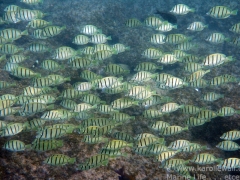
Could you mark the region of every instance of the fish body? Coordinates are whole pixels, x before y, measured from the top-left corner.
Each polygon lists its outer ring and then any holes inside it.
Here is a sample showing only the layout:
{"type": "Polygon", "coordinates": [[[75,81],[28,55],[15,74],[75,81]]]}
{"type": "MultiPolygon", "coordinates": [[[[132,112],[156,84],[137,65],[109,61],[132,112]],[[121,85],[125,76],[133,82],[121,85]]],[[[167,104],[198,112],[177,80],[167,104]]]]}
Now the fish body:
{"type": "Polygon", "coordinates": [[[237,15],[237,11],[239,10],[231,10],[230,8],[223,6],[216,6],[212,8],[211,8],[207,14],[208,15],[214,18],[219,19],[223,19],[227,18],[231,15],[237,15]]]}

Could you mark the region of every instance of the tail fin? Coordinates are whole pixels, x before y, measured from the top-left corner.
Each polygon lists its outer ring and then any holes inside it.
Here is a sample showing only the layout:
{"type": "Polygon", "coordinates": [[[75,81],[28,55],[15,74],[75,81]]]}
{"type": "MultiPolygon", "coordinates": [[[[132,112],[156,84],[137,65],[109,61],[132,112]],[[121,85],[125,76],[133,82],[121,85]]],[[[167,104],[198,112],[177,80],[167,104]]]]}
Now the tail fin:
{"type": "Polygon", "coordinates": [[[54,104],[52,104],[48,106],[47,107],[48,110],[54,109],[54,104]]]}
{"type": "Polygon", "coordinates": [[[70,158],[68,162],[70,164],[74,164],[76,162],[76,158],[70,158]]]}
{"type": "Polygon", "coordinates": [[[6,59],[6,55],[2,55],[0,58],[0,62],[6,59]]]}
{"type": "Polygon", "coordinates": [[[27,30],[23,30],[25,31],[21,32],[21,35],[28,35],[28,31],[27,30]]]}
{"type": "Polygon", "coordinates": [[[231,15],[237,15],[238,10],[233,10],[231,13],[231,15]]]}
{"type": "Polygon", "coordinates": [[[66,26],[62,26],[64,27],[61,27],[61,31],[65,30],[66,28],[66,26]]]}
{"type": "Polygon", "coordinates": [[[195,10],[196,9],[192,8],[188,11],[191,12],[195,12],[195,10]]]}

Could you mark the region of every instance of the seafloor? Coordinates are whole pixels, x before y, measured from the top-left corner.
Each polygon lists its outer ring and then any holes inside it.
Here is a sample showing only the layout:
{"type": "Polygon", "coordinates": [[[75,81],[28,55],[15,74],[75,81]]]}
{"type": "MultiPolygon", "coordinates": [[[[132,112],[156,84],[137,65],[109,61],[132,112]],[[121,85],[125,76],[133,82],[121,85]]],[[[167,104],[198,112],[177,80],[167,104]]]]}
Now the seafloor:
{"type": "MultiPolygon", "coordinates": [[[[81,27],[87,24],[92,24],[103,30],[103,33],[112,37],[112,44],[118,42],[131,47],[131,50],[117,55],[107,60],[117,63],[128,64],[132,70],[140,62],[146,60],[140,55],[146,48],[154,46],[149,42],[149,38],[155,31],[147,27],[128,28],[124,25],[126,20],[134,17],[143,21],[147,16],[152,15],[156,9],[164,11],[168,11],[180,1],[165,1],[152,0],[146,1],[141,0],[135,1],[131,0],[127,1],[122,0],[118,1],[108,0],[101,1],[97,0],[44,0],[42,5],[32,7],[24,4],[16,0],[0,0],[0,14],[2,15],[4,9],[7,5],[12,4],[27,8],[35,8],[47,13],[49,15],[44,19],[60,26],[66,25],[67,29],[59,35],[55,37],[39,41],[48,45],[52,49],[65,45],[78,49],[77,45],[72,44],[73,37],[78,34],[81,27]]],[[[84,171],[77,170],[77,164],[82,162],[88,157],[97,153],[104,144],[88,145],[81,142],[82,138],[79,134],[74,133],[62,138],[65,146],[56,150],[45,152],[24,151],[22,152],[11,152],[0,149],[0,179],[9,180],[38,180],[42,179],[55,180],[89,180],[98,179],[111,180],[118,179],[118,175],[112,169],[116,170],[124,166],[127,174],[132,174],[138,180],[156,180],[165,179],[170,173],[158,167],[159,163],[155,162],[153,158],[149,158],[134,154],[131,149],[125,148],[129,156],[110,160],[108,166],[84,171]],[[42,163],[50,155],[56,153],[63,154],[77,158],[77,162],[73,165],[59,166],[50,166],[42,163]]],[[[178,29],[171,32],[172,34],[176,32],[185,34],[192,37],[192,41],[198,44],[198,47],[188,52],[202,57],[215,52],[221,52],[234,57],[236,61],[213,69],[203,78],[208,80],[221,74],[230,74],[239,77],[240,70],[239,53],[239,48],[227,43],[216,45],[206,43],[205,39],[211,32],[222,32],[228,37],[232,38],[235,36],[228,30],[232,25],[240,21],[239,15],[221,20],[217,20],[206,16],[206,12],[212,7],[216,5],[221,5],[230,7],[234,9],[240,9],[240,4],[236,1],[229,1],[223,0],[215,1],[211,0],[204,2],[199,0],[192,1],[186,0],[181,2],[195,8],[197,12],[178,17],[178,29]],[[209,28],[201,32],[190,32],[185,29],[192,21],[202,21],[209,25],[209,28]]],[[[229,152],[225,152],[216,148],[216,144],[221,141],[219,138],[224,132],[239,128],[239,115],[235,115],[230,117],[220,117],[212,119],[210,122],[198,127],[191,128],[187,131],[170,137],[166,137],[167,144],[177,139],[186,139],[192,142],[197,142],[208,147],[206,151],[213,154],[217,157],[224,159],[231,157],[239,157],[239,151],[229,152]]],[[[184,88],[172,90],[164,93],[170,96],[176,102],[180,104],[192,104],[201,107],[205,107],[212,110],[217,110],[224,106],[229,106],[239,110],[240,102],[240,96],[239,87],[236,82],[219,87],[214,87],[215,92],[222,93],[226,97],[211,103],[202,102],[202,94],[213,90],[209,87],[197,91],[192,88],[184,88]]],[[[139,133],[146,132],[157,133],[150,131],[147,127],[149,120],[143,119],[141,115],[143,109],[139,108],[129,108],[123,112],[136,116],[136,120],[122,126],[117,127],[117,130],[126,132],[134,136],[139,133]]],[[[22,89],[30,84],[31,80],[21,80],[9,75],[6,71],[0,70],[0,79],[11,82],[17,82],[17,86],[0,91],[0,95],[8,93],[19,95],[22,89]]],[[[72,76],[71,82],[64,83],[58,87],[59,95],[61,90],[71,86],[75,82],[80,80],[79,75],[80,71],[72,70],[70,66],[57,73],[67,77],[72,76]]],[[[204,175],[209,179],[219,179],[225,177],[225,175],[239,175],[235,172],[200,171],[189,173],[199,179],[204,175]]],[[[23,132],[12,137],[0,137],[0,148],[8,139],[19,139],[29,144],[35,139],[35,132],[23,132]]],[[[172,124],[183,126],[187,117],[178,111],[168,116],[164,116],[162,119],[172,124]]],[[[51,52],[37,54],[29,53],[25,53],[31,56],[31,59],[22,65],[26,67],[32,67],[36,60],[41,61],[50,57],[51,52]]],[[[173,74],[178,77],[183,77],[187,74],[182,70],[182,66],[178,64],[164,66],[164,72],[173,74]]],[[[23,122],[34,117],[9,116],[1,119],[10,122],[23,122]]],[[[24,49],[27,45],[35,40],[29,37],[23,37],[15,42],[24,49]]],[[[17,23],[19,24],[1,25],[0,29],[11,27],[24,30],[27,23],[17,23]]],[[[191,159],[196,154],[181,154],[175,157],[178,158],[191,159]]],[[[117,96],[102,95],[102,99],[109,103],[117,96]]],[[[172,50],[172,46],[160,46],[164,52],[168,52],[172,50]]],[[[37,67],[33,69],[43,75],[48,75],[43,69],[37,67]]],[[[76,120],[72,119],[68,122],[77,124],[76,120]]],[[[0,67],[2,68],[5,62],[1,62],[0,67]]],[[[39,117],[38,113],[35,117],[39,117]]],[[[240,141],[236,141],[239,145],[240,141]]]]}

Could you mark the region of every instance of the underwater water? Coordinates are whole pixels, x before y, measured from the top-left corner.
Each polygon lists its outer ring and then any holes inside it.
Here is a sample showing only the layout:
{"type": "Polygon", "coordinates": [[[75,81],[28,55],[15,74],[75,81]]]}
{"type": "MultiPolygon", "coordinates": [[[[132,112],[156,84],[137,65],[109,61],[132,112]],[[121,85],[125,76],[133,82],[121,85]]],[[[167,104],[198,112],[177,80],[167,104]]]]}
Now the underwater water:
{"type": "Polygon", "coordinates": [[[43,179],[54,180],[113,180],[117,179],[132,180],[192,179],[238,179],[240,163],[240,132],[239,128],[240,100],[239,86],[240,82],[239,69],[240,21],[238,1],[193,1],[187,0],[181,1],[171,0],[167,1],[151,0],[147,1],[77,0],[0,0],[0,179],[7,180],[43,179]]]}

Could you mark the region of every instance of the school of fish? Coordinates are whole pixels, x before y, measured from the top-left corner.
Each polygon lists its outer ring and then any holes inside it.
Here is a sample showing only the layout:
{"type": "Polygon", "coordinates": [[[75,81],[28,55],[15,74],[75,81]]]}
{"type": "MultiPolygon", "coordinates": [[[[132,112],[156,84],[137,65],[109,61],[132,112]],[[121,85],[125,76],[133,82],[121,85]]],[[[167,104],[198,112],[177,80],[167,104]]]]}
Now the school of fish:
{"type": "MultiPolygon", "coordinates": [[[[76,157],[72,157],[62,154],[53,154],[42,161],[49,165],[56,165],[77,164],[79,170],[86,170],[108,165],[110,159],[121,157],[127,158],[131,155],[124,152],[123,148],[131,148],[133,153],[151,158],[159,162],[159,167],[176,173],[181,176],[194,179],[186,168],[190,162],[199,165],[217,164],[218,168],[240,168],[240,159],[234,157],[222,159],[208,152],[209,148],[205,145],[185,139],[177,139],[166,144],[165,137],[174,135],[191,130],[191,127],[200,126],[209,122],[214,118],[232,116],[236,114],[240,114],[239,110],[223,105],[217,112],[204,107],[200,107],[190,104],[177,104],[171,96],[171,90],[179,88],[192,88],[197,91],[202,88],[210,87],[212,91],[202,95],[202,100],[210,103],[224,97],[224,94],[214,92],[214,88],[231,83],[237,86],[238,78],[230,74],[224,74],[205,81],[204,76],[219,67],[229,63],[234,63],[236,57],[226,55],[220,52],[216,52],[200,58],[192,54],[188,54],[187,50],[199,47],[191,41],[191,38],[180,32],[176,34],[165,34],[173,29],[177,29],[178,24],[172,24],[158,16],[149,16],[142,22],[135,18],[128,19],[125,25],[130,29],[142,26],[155,29],[156,33],[149,37],[149,41],[158,48],[149,47],[142,52],[145,61],[138,64],[133,71],[125,64],[110,63],[106,60],[126,51],[130,51],[134,48],[121,43],[111,44],[111,36],[103,34],[101,29],[91,24],[83,25],[79,34],[72,38],[72,43],[79,46],[78,50],[68,46],[62,46],[52,50],[46,45],[37,41],[61,36],[61,33],[68,27],[54,25],[54,18],[51,23],[43,19],[48,13],[33,9],[36,5],[43,2],[41,0],[19,0],[21,2],[29,5],[30,9],[25,9],[15,5],[10,5],[5,8],[3,15],[0,19],[0,59],[5,65],[0,68],[12,75],[12,81],[0,81],[0,90],[10,88],[16,88],[17,83],[25,79],[31,79],[30,83],[21,89],[18,94],[0,94],[0,137],[11,137],[2,148],[9,151],[35,151],[39,152],[50,151],[64,146],[64,142],[61,138],[73,133],[82,137],[82,142],[89,144],[103,143],[104,145],[97,154],[90,157],[83,162],[78,162],[76,157]],[[144,109],[140,116],[146,120],[149,131],[134,135],[121,131],[116,131],[115,127],[126,126],[129,122],[138,121],[138,117],[122,112],[125,108],[144,109]],[[30,67],[24,67],[21,63],[31,59],[31,53],[43,53],[51,52],[49,59],[36,61],[40,68],[50,74],[43,76],[30,67]],[[73,77],[65,77],[57,73],[66,67],[71,67],[73,71],[81,70],[79,75],[82,81],[71,84],[72,87],[59,90],[58,86],[71,81],[73,77]],[[183,127],[164,121],[164,116],[176,111],[180,111],[189,116],[183,127]],[[178,62],[189,75],[185,77],[176,77],[164,72],[164,68],[169,66],[178,62]],[[23,131],[36,133],[34,141],[30,144],[25,144],[23,140],[14,139],[14,135],[21,133],[23,131]],[[14,42],[24,36],[30,37],[34,39],[30,45],[25,49],[14,44],[14,42]],[[3,119],[8,116],[27,116],[29,120],[25,122],[9,122],[3,119]],[[193,159],[178,159],[173,157],[180,153],[197,153],[193,159]],[[114,97],[115,94],[120,94],[121,98],[115,98],[110,104],[100,98],[102,94],[114,97]],[[174,47],[172,52],[163,52],[160,47],[168,44],[174,47]],[[27,25],[25,30],[17,29],[10,27],[15,23],[27,25]],[[159,94],[159,90],[168,92],[168,96],[159,94]],[[93,70],[99,67],[104,67],[103,72],[93,70]],[[68,123],[69,119],[74,119],[73,123],[68,123]]],[[[224,133],[216,147],[224,151],[236,151],[240,149],[239,145],[233,141],[240,139],[240,130],[233,130],[224,133]]],[[[216,44],[228,42],[236,46],[240,45],[240,23],[232,26],[229,30],[237,35],[232,41],[220,32],[210,34],[206,39],[206,43],[216,44]]],[[[205,14],[214,19],[222,19],[237,15],[237,11],[224,6],[214,6],[205,14]]],[[[193,9],[184,4],[177,4],[169,12],[177,16],[185,16],[189,13],[198,13],[193,9]]],[[[207,31],[208,25],[197,21],[191,23],[186,29],[193,32],[207,31]]]]}

